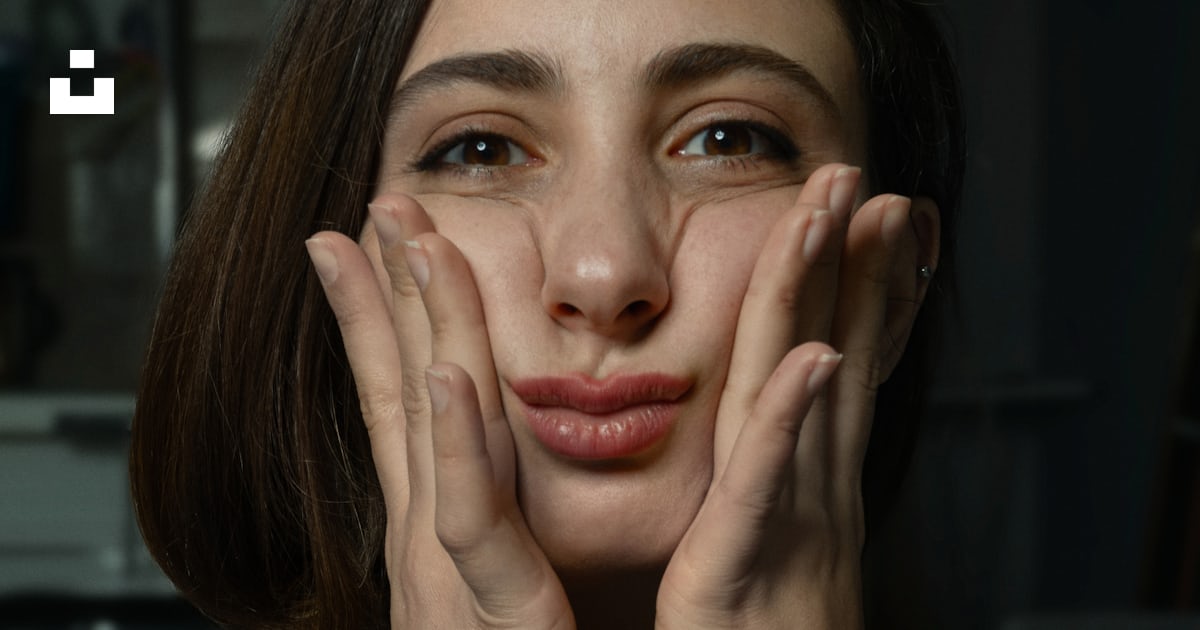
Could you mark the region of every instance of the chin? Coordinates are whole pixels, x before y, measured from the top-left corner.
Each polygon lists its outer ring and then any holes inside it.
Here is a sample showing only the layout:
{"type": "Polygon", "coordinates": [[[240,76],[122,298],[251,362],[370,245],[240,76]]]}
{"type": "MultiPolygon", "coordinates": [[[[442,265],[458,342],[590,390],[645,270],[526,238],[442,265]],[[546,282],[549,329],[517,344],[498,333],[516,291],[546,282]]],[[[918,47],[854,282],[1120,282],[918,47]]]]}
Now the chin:
{"type": "Polygon", "coordinates": [[[648,467],[585,467],[562,464],[558,470],[541,469],[541,475],[522,475],[519,484],[522,508],[534,537],[559,575],[582,578],[598,575],[659,570],[665,567],[694,518],[706,494],[711,476],[711,446],[695,451],[696,455],[677,454],[648,467]]]}
{"type": "Polygon", "coordinates": [[[653,570],[665,567],[686,530],[685,522],[682,527],[676,526],[649,531],[639,528],[632,531],[621,527],[602,532],[579,532],[559,527],[553,527],[547,532],[535,526],[533,532],[551,564],[560,575],[576,577],[653,570]]]}

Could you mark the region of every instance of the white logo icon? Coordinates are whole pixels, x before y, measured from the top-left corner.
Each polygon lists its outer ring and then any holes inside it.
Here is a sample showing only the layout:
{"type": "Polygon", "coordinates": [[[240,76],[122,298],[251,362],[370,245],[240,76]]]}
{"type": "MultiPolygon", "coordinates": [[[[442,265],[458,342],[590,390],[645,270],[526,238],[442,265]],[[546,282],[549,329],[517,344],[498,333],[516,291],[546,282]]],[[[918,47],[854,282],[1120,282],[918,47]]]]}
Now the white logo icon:
{"type": "MultiPolygon", "coordinates": [[[[71,94],[71,79],[67,77],[51,77],[50,82],[50,114],[106,114],[111,115],[115,113],[115,78],[94,78],[93,83],[93,94],[89,96],[75,96],[71,94]]],[[[70,65],[71,69],[94,68],[94,50],[70,50],[70,65]]]]}

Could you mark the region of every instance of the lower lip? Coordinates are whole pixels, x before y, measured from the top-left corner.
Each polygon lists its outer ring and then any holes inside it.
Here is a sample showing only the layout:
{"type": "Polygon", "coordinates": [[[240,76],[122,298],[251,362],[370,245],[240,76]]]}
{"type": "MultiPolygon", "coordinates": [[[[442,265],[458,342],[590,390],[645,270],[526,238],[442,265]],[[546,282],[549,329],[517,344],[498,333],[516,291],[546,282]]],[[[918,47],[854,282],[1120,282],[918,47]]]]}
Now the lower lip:
{"type": "Polygon", "coordinates": [[[648,450],[666,436],[678,415],[679,407],[676,403],[659,402],[632,406],[607,414],[589,414],[570,408],[525,405],[526,416],[536,438],[551,451],[569,458],[585,460],[621,459],[635,456],[648,450]]]}

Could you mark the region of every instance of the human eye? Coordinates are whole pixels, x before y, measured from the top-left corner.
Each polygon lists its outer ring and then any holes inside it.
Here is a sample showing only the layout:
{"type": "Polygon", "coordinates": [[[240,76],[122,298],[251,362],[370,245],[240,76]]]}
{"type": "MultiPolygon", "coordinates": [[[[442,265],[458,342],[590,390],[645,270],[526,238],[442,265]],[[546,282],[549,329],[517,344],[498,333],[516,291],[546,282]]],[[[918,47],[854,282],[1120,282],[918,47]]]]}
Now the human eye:
{"type": "Polygon", "coordinates": [[[749,121],[725,121],[711,124],[688,138],[673,154],[686,157],[732,158],[764,157],[779,160],[791,160],[798,156],[799,152],[794,143],[789,140],[785,134],[769,126],[749,121]]]}
{"type": "Polygon", "coordinates": [[[473,171],[480,171],[504,167],[528,165],[533,161],[527,151],[515,142],[499,134],[471,130],[467,130],[440,143],[420,158],[415,165],[417,171],[434,171],[446,169],[455,169],[473,171]]]}

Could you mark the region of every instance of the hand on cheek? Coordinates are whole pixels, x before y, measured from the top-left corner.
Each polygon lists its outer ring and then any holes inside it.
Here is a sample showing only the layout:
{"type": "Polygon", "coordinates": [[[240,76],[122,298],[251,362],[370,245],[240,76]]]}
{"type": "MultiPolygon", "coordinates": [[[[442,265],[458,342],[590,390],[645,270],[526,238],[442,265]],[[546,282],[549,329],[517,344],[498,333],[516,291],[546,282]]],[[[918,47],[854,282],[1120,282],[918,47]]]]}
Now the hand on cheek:
{"type": "MultiPolygon", "coordinates": [[[[796,204],[780,218],[762,250],[744,298],[716,423],[713,481],[701,509],[671,559],[657,595],[657,623],[662,628],[855,627],[861,625],[859,559],[864,537],[859,483],[877,388],[902,344],[925,287],[906,266],[926,258],[909,230],[911,201],[891,194],[874,198],[852,213],[860,176],[858,169],[834,165],[818,170],[804,187],[796,204]],[[896,302],[910,306],[897,317],[889,305],[896,302]]],[[[341,235],[321,232],[307,244],[339,325],[356,383],[388,512],[386,561],[392,585],[392,617],[394,626],[573,628],[573,615],[560,582],[531,535],[516,501],[513,442],[500,400],[491,346],[472,272],[458,249],[438,234],[422,208],[410,198],[397,196],[372,203],[372,221],[361,246],[341,235]]]]}
{"type": "MultiPolygon", "coordinates": [[[[657,614],[659,628],[855,628],[861,626],[860,558],[864,537],[860,479],[874,409],[875,391],[886,374],[881,340],[896,337],[889,329],[910,325],[915,306],[900,321],[889,322],[889,292],[915,292],[913,283],[893,272],[908,252],[915,252],[909,227],[910,200],[890,194],[872,198],[852,213],[860,170],[831,164],[818,170],[807,182],[795,206],[779,219],[757,262],[741,309],[728,376],[717,415],[713,480],[704,503],[671,560],[659,591],[657,614]]],[[[921,296],[913,293],[908,301],[915,305],[921,296]]]]}
{"type": "Polygon", "coordinates": [[[361,247],[343,235],[323,231],[306,244],[340,328],[353,375],[387,509],[386,564],[392,588],[391,613],[393,627],[470,627],[573,628],[574,619],[559,580],[530,534],[516,501],[513,444],[498,392],[495,370],[479,297],[467,262],[455,246],[437,233],[421,206],[408,197],[377,199],[371,206],[371,224],[361,247]]]}

